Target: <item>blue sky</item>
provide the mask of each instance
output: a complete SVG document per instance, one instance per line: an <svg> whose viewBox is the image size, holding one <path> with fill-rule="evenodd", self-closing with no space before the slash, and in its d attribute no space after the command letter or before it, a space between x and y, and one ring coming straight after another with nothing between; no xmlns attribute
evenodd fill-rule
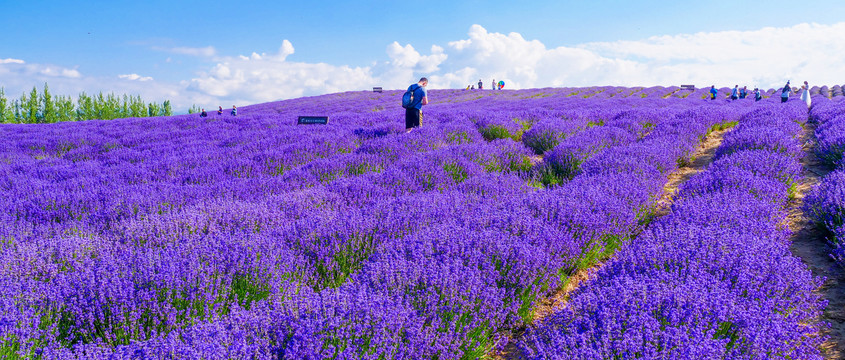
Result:
<svg viewBox="0 0 845 360"><path fill-rule="evenodd" d="M243 104L331 92L366 89L376 85L399 89L420 76L431 76L433 88L462 87L481 78L488 84L493 78L508 80L511 88L608 85L676 85L689 82L702 86L740 82L751 86L776 87L788 76L831 85L845 82L845 42L842 30L845 1L796 2L792 1L745 2L661 1L426 1L421 3L388 1L92 1L79 4L63 1L1 1L5 20L0 23L0 84L11 97L47 82L55 94L106 91L141 94L147 101L172 99L177 110L195 104L208 107L235 102Z"/></svg>

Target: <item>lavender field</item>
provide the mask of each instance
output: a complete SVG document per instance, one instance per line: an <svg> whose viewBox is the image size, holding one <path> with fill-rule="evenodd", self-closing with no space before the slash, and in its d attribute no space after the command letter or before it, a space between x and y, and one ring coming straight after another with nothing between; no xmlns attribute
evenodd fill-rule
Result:
<svg viewBox="0 0 845 360"><path fill-rule="evenodd" d="M467 359L486 358L513 341L524 356L534 359L820 359L822 299L814 291L822 282L790 251L784 210L801 176L802 125L817 122L818 154L840 168L808 198L806 209L833 232L833 256L845 262L845 161L845 100L840 86L813 88L813 111L796 97L782 105L772 89L763 100L709 100L708 89L594 87L493 91L430 90L422 127L405 134L399 91L351 92L240 107L238 116L194 115L0 127L0 357L28 359ZM729 128L712 165L679 188L669 215L658 217L655 210L671 172L689 163L706 134ZM575 290L567 307L540 322L532 316L538 301L565 285L574 274L604 262L595 276ZM329 115L329 125L296 125L297 115ZM516 338L515 331L529 325L524 337Z"/></svg>

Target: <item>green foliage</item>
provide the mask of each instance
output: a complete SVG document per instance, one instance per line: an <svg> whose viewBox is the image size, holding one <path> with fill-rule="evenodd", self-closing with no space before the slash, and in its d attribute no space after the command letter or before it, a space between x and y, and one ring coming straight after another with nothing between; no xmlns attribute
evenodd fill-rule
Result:
<svg viewBox="0 0 845 360"><path fill-rule="evenodd" d="M21 101L23 105L24 117L27 123L37 123L42 122L40 118L41 117L39 113L41 108L41 102L36 87L34 87L30 93L28 98L24 98L23 95Z"/></svg>
<svg viewBox="0 0 845 360"><path fill-rule="evenodd" d="M496 125L491 125L484 128L480 129L480 131L485 140L490 141L497 139L511 138L511 134L506 128Z"/></svg>
<svg viewBox="0 0 845 360"><path fill-rule="evenodd" d="M447 134L447 142L452 145L467 144L472 142L469 137L468 133L461 131L457 131L455 132L451 132Z"/></svg>
<svg viewBox="0 0 845 360"><path fill-rule="evenodd" d="M443 163L443 168L454 180L457 184L461 183L468 178L468 173L463 167L458 164L454 163Z"/></svg>
<svg viewBox="0 0 845 360"><path fill-rule="evenodd" d="M0 123L10 123L14 121L14 111L11 104L5 96L5 92L4 88L0 87Z"/></svg>
<svg viewBox="0 0 845 360"><path fill-rule="evenodd" d="M171 102L167 99L162 103L145 103L138 95L128 95L118 96L113 93L105 94L101 92L94 96L90 96L84 92L80 93L75 104L71 96L52 95L46 82L43 90L40 94L35 86L29 93L23 93L18 101L6 98L4 89L0 87L0 123L53 123L57 122L91 120L95 119L106 120L130 117L169 116L173 115Z"/></svg>
<svg viewBox="0 0 845 360"><path fill-rule="evenodd" d="M738 123L738 121L724 121L724 122L717 124L713 125L708 131L708 135L713 132L715 131L719 131L729 129L735 127Z"/></svg>

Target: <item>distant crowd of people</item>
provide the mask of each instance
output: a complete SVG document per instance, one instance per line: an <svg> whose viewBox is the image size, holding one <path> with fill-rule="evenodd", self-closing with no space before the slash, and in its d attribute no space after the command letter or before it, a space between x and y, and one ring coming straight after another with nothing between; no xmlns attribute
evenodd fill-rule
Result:
<svg viewBox="0 0 845 360"><path fill-rule="evenodd" d="M237 109L235 105L233 105L230 114L233 116L237 116ZM200 117L207 117L208 115L207 111L203 108L202 108L200 113ZM217 113L218 115L222 115L223 114L223 110L222 106L219 106L218 109Z"/></svg>
<svg viewBox="0 0 845 360"><path fill-rule="evenodd" d="M405 119L406 131L409 132L421 126L423 117L422 110L422 106L429 103L426 90L428 83L428 79L423 77L416 83L409 86L406 92L403 96L403 106L406 110ZM746 99L750 95L746 85L741 88L736 84L730 93L730 100ZM811 104L809 83L806 80L800 90L801 92L800 98L809 107ZM782 103L786 102L791 94L795 93L791 87L788 80L786 84L781 91L781 99ZM491 86L495 90L500 90L505 86L503 81L496 82L494 78ZM709 90L711 100L715 100L718 95L718 91L713 84ZM762 94L759 88L755 88L752 93L756 102L762 99ZM479 78L478 85L478 89L483 89L483 81ZM475 85L469 85L466 90L471 90L475 89ZM406 105L406 99L410 99Z"/></svg>
<svg viewBox="0 0 845 360"><path fill-rule="evenodd" d="M505 82L503 81L496 82L494 78L491 84L491 89L496 90L501 90L505 87ZM480 78L477 84L478 85L477 89L482 90L483 90L483 82ZM476 88L474 84L469 84L471 85L467 85L466 90L475 90Z"/></svg>
<svg viewBox="0 0 845 360"><path fill-rule="evenodd" d="M732 100L745 99L749 94L746 86L739 88L737 84L731 91L730 98ZM811 105L811 100L809 92L809 86L807 81L803 81L805 82L799 90L801 100L806 103L808 107ZM785 103L788 99L790 95L796 93L792 88L788 80L786 84L781 90L781 102ZM712 84L710 91L711 96L710 99L715 100L718 94L718 90ZM755 88L753 92L755 101L758 101L762 99L762 95L759 89Z"/></svg>

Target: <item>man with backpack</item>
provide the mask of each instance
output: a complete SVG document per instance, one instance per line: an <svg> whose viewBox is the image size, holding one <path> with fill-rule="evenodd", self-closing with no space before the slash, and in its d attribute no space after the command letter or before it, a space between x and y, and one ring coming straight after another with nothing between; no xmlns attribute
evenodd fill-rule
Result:
<svg viewBox="0 0 845 360"><path fill-rule="evenodd" d="M421 107L428 104L427 94L425 88L429 81L423 76L418 83L410 85L402 99L402 105L405 109L405 118L406 132L410 132L414 128L422 126L421 125L423 117Z"/></svg>

